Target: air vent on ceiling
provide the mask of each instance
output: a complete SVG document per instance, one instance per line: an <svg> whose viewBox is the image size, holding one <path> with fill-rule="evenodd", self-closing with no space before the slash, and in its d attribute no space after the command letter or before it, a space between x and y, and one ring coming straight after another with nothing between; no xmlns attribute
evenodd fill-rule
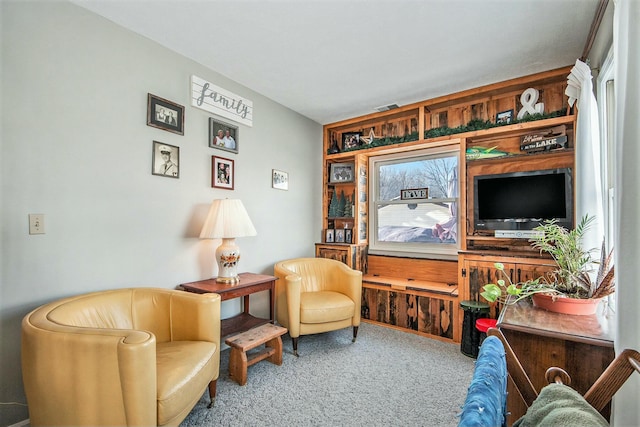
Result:
<svg viewBox="0 0 640 427"><path fill-rule="evenodd" d="M382 106L375 108L376 111L381 112L399 108L400 107L396 104L388 104L390 105Z"/></svg>

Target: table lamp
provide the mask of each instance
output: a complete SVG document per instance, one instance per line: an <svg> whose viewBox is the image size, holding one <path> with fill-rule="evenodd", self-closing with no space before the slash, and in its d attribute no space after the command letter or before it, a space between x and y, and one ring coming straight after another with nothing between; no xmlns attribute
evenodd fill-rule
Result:
<svg viewBox="0 0 640 427"><path fill-rule="evenodd" d="M239 282L239 277L237 273L237 267L240 257L240 249L235 242L235 237L255 236L257 233L241 201L237 199L215 199L212 203L200 234L200 238L205 239L214 239L221 238L222 242L215 252L216 260L218 264L218 276L215 281L222 283L235 284Z"/></svg>

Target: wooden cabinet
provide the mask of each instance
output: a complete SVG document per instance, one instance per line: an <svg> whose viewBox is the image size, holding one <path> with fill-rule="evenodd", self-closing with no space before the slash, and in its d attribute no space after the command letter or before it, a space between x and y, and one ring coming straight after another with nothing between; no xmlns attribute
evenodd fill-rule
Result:
<svg viewBox="0 0 640 427"><path fill-rule="evenodd" d="M613 344L614 334L614 314L602 305L595 315L575 316L555 313L533 307L529 302L522 301L515 305L507 305L499 317L497 326L505 337L538 393L547 383L545 373L548 368L556 366L565 370L571 377L571 387L583 395L602 373L615 357ZM526 407L510 378L507 390L508 426L526 413ZM610 404L601 413L608 421L610 413Z"/></svg>
<svg viewBox="0 0 640 427"><path fill-rule="evenodd" d="M350 244L316 244L315 247L316 252L315 256L325 258L341 261L353 269L364 271L366 270L366 246Z"/></svg>
<svg viewBox="0 0 640 427"><path fill-rule="evenodd" d="M470 300L487 302L480 294L484 285L491 283L503 278L500 272L493 265L498 262L504 264L504 271L508 274L511 281L515 283L537 278L546 275L554 270L556 266L552 259L545 259L532 257L518 256L506 253L474 252L461 252L459 256L459 283L461 290L461 300ZM490 303L490 318L497 318L502 306L497 303Z"/></svg>

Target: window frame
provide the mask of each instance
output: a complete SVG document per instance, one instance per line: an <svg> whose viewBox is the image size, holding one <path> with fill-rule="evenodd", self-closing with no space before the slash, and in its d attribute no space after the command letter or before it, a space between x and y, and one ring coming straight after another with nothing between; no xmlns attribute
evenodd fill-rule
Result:
<svg viewBox="0 0 640 427"><path fill-rule="evenodd" d="M374 255L451 260L456 260L460 249L461 241L461 204L460 143L456 142L439 146L372 156L368 158L369 168L369 204L368 208L370 221L368 225L369 245L368 253ZM443 157L454 157L457 162L458 193L456 198L416 199L416 203L455 202L457 207L456 230L456 243L416 243L382 242L378 241L378 214L377 205L381 203L390 204L407 204L411 201L404 200L390 201L379 201L379 171L381 166L397 163L403 163L422 160L426 158L436 159Z"/></svg>

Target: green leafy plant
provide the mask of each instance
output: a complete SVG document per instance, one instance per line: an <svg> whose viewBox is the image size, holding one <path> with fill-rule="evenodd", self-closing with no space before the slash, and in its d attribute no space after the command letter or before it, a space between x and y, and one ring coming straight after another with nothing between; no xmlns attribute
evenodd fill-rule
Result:
<svg viewBox="0 0 640 427"><path fill-rule="evenodd" d="M545 276L519 283L513 283L500 262L494 265L503 278L484 286L481 295L487 300L491 302L499 301L504 302L509 301L514 303L537 293L544 293L574 298L600 298L615 292L614 268L611 264L613 256L613 250L607 256L603 241L601 253L601 259L599 263L593 261L591 256L594 249L586 250L582 247L582 240L595 218L585 215L573 230L569 230L557 224L555 220L548 220L534 229L537 233L530 241L532 247L550 255L558 266L553 272ZM599 264L599 271L593 280L591 275L595 264ZM515 296L509 300L509 296Z"/></svg>

